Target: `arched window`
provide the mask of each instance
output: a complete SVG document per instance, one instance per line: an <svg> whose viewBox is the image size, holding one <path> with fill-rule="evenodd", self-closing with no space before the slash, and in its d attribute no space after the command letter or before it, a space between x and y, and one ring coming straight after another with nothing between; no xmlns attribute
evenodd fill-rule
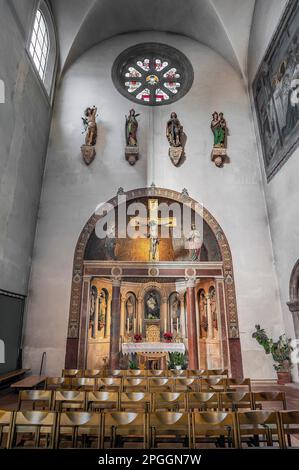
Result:
<svg viewBox="0 0 299 470"><path fill-rule="evenodd" d="M31 34L29 39L28 48L29 54L39 77L43 84L49 96L51 96L53 82L56 66L57 59L56 61L57 50L55 30L51 12L45 0L41 0L38 5L33 22Z"/></svg>
<svg viewBox="0 0 299 470"><path fill-rule="evenodd" d="M44 83L46 69L48 58L50 44L49 41L49 37L48 28L42 11L39 8L36 13L30 44L29 50L36 68L41 79Z"/></svg>

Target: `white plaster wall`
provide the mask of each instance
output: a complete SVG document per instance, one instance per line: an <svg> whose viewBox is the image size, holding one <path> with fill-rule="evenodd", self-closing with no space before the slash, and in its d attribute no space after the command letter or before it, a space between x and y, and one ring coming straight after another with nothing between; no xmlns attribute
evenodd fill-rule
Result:
<svg viewBox="0 0 299 470"><path fill-rule="evenodd" d="M263 190L249 101L246 89L240 78L228 63L211 49L185 37L159 33L141 33L116 37L95 47L82 56L66 73L57 94L48 152L35 246L25 333L25 365L37 370L43 350L47 352L46 373L58 374L64 363L73 257L76 242L82 228L98 203L111 198L120 186L129 189L149 185L154 181L156 185L180 191L186 186L191 196L204 204L217 219L228 237L233 255L241 336L242 351L245 375L258 378L274 378L271 361L251 337L255 323L262 323L270 332L279 333L283 327L278 298ZM160 41L178 48L188 56L194 68L195 78L193 87L185 97L173 105L153 108L135 105L135 109L141 113L139 138L141 159L133 168L124 160L124 116L133 104L118 93L111 80L111 68L116 56L127 47L146 41ZM89 168L81 161L80 148L84 138L81 134L80 121L84 107L95 104L99 106L100 125L96 159ZM211 114L215 109L224 112L229 128L229 155L232 162L221 169L216 168L210 160L212 137L210 126ZM172 165L167 154L168 148L165 132L166 122L172 110L177 112L188 138L186 148L186 161L182 167L176 168Z"/></svg>
<svg viewBox="0 0 299 470"><path fill-rule="evenodd" d="M299 257L299 234L298 215L299 193L298 179L299 169L299 149L297 149L271 181L267 183L265 175L261 145L254 105L251 86L260 64L287 4L287 0L257 0L253 20L248 57L251 101L258 145L258 149L263 175L263 181L272 240L276 272L278 281L280 298L286 332L291 338L295 337L292 316L286 304L289 299L289 282L292 269ZM294 379L298 380L297 371L294 367L293 372Z"/></svg>
<svg viewBox="0 0 299 470"><path fill-rule="evenodd" d="M24 9L24 2L16 1L10 3L6 1L0 0L0 79L5 83L5 103L0 105L0 285L1 289L27 295L27 291L29 275L43 173L49 132L51 113L51 107L43 91L25 50L35 5L35 0L28 0Z"/></svg>

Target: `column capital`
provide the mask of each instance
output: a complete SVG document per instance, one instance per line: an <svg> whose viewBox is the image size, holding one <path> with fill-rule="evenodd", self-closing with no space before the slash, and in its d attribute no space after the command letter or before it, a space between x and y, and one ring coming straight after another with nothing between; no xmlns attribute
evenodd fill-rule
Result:
<svg viewBox="0 0 299 470"><path fill-rule="evenodd" d="M121 278L117 277L113 277L115 278L112 278L112 286L115 287L120 287L121 285Z"/></svg>
<svg viewBox="0 0 299 470"><path fill-rule="evenodd" d="M189 288L195 288L196 284L196 278L190 277L191 278L186 278L186 287Z"/></svg>

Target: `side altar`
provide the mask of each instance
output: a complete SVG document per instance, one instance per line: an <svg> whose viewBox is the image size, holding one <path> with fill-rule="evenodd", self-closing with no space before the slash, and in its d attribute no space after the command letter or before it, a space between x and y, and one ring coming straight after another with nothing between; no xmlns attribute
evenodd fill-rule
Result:
<svg viewBox="0 0 299 470"><path fill-rule="evenodd" d="M173 352L185 353L186 349L184 343L174 342L128 342L122 344L122 351L123 355L128 355L137 354L138 360L140 366L153 366L159 363L159 368L163 369L167 369L167 361L168 353Z"/></svg>

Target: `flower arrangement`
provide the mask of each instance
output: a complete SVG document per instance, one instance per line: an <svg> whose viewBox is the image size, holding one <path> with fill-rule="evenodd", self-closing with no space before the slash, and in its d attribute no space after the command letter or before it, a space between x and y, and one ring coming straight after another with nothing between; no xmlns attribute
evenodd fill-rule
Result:
<svg viewBox="0 0 299 470"><path fill-rule="evenodd" d="M164 340L167 342L171 342L173 339L173 334L170 332L165 332L163 336Z"/></svg>
<svg viewBox="0 0 299 470"><path fill-rule="evenodd" d="M138 334L135 334L134 337L134 341L137 342L141 342L142 340L142 335Z"/></svg>

